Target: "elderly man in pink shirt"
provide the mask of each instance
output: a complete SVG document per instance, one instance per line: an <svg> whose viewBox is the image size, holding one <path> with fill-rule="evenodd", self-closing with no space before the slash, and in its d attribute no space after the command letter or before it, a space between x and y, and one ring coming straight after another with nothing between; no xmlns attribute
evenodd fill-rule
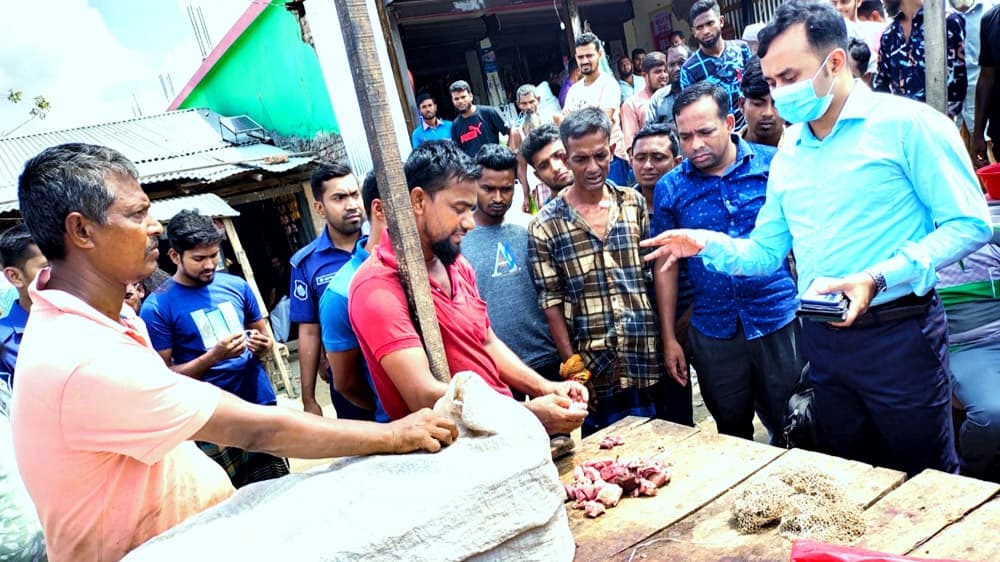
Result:
<svg viewBox="0 0 1000 562"><path fill-rule="evenodd" d="M17 187L22 215L34 239L52 265L40 272L30 291L33 305L18 357L12 408L13 441L19 468L42 522L50 561L115 561L152 537L230 496L234 492L224 471L190 442L197 440L289 457L312 458L418 450L437 451L456 436L454 425L425 410L388 425L329 419L287 409L252 405L212 385L170 371L150 344L144 325L122 301L128 284L151 274L156 267L161 226L149 213L150 201L138 184L136 167L115 150L86 144L68 144L47 149L28 162Z"/></svg>
<svg viewBox="0 0 1000 562"><path fill-rule="evenodd" d="M642 70L646 77L646 83L645 87L623 103L621 110L623 135L626 147L631 147L636 133L645 126L646 109L654 93L661 88L665 87L670 83L666 57L662 52L654 51L646 54L642 62Z"/></svg>

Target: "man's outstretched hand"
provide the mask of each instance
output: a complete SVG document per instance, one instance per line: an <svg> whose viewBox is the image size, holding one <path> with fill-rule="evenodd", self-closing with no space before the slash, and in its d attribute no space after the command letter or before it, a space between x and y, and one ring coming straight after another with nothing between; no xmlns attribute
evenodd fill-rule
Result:
<svg viewBox="0 0 1000 562"><path fill-rule="evenodd" d="M659 271L664 272L680 259L697 255L705 246L706 240L702 231L691 229L667 230L653 238L641 241L639 246L657 248L643 258L647 263L663 257L665 261Z"/></svg>
<svg viewBox="0 0 1000 562"><path fill-rule="evenodd" d="M436 452L452 443L458 436L457 426L451 421L435 413L431 409L424 408L405 417L390 423L393 437L393 453L406 453L418 450L423 450L429 452Z"/></svg>

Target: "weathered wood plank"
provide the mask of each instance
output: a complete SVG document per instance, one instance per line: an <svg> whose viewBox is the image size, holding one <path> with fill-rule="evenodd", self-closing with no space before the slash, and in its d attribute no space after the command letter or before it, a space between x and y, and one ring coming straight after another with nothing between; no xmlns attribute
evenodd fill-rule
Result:
<svg viewBox="0 0 1000 562"><path fill-rule="evenodd" d="M658 447L684 439L698 432L696 428L671 423L660 420L631 416L597 432L578 443L576 449L571 455L560 458L556 464L560 474L566 481L572 481L573 468L591 460L619 456L625 457L650 456L659 451ZM598 445L602 439L610 434L623 438L624 444L611 450L601 450Z"/></svg>
<svg viewBox="0 0 1000 562"><path fill-rule="evenodd" d="M985 502L1000 490L1000 485L932 470L926 470L906 482L865 511L865 518L869 531L856 546L863 548L897 554L904 554L914 549L946 527Z"/></svg>
<svg viewBox="0 0 1000 562"><path fill-rule="evenodd" d="M1000 522L1000 499L993 499L946 528L923 545L907 554L913 556L931 558L952 558L974 562L995 562L1000 560L1000 535L997 531L998 522Z"/></svg>
<svg viewBox="0 0 1000 562"><path fill-rule="evenodd" d="M758 478L786 469L800 467L814 467L834 477L844 488L850 500L860 505L867 507L901 484L905 479L904 473L799 449L792 449L714 501L682 520L654 535L651 539L664 539L638 549L636 559L643 555L645 560L682 560L686 562L716 562L722 560L753 562L788 561L792 544L778 535L776 527L770 527L757 534L741 534L731 513L732 502L740 491ZM628 559L632 549L628 549L614 559L623 561Z"/></svg>
<svg viewBox="0 0 1000 562"><path fill-rule="evenodd" d="M707 504L785 452L784 450L736 438L699 432L673 444L663 442L662 438L643 449L637 449L638 455L621 454L623 458L630 456L654 457L663 460L671 472L673 480L654 497L627 498L597 519L586 519L582 511L569 508L571 529L578 545L576 559L581 562L606 559L638 543ZM649 431L663 435L676 435L676 425L656 420L640 427L636 431ZM608 453L619 454L618 447Z"/></svg>

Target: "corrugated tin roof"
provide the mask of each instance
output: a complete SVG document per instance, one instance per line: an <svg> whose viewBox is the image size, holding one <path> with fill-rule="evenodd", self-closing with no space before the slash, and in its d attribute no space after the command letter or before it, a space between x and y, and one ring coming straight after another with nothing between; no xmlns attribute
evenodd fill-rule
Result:
<svg viewBox="0 0 1000 562"><path fill-rule="evenodd" d="M210 183L253 169L282 172L307 164L312 158L291 157L289 152L274 146L257 142L236 145L225 140L220 132L219 115L207 109L188 109L122 121L11 138L0 138L0 213L17 209L16 183L26 161L46 148L69 142L82 142L107 146L119 151L135 163L140 173L142 184L185 179Z"/></svg>
<svg viewBox="0 0 1000 562"><path fill-rule="evenodd" d="M239 216L239 212L234 209L218 196L212 193L203 193L194 195L172 198L155 200L151 202L150 214L160 222L167 222L179 212L186 209L197 209L201 214L210 216L214 218L223 217L234 217Z"/></svg>

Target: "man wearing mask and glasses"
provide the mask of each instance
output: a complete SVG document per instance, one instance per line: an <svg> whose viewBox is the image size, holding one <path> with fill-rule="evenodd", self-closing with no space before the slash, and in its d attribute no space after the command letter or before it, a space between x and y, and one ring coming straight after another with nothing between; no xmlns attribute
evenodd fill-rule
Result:
<svg viewBox="0 0 1000 562"><path fill-rule="evenodd" d="M709 268L734 275L764 275L779 269L791 249L797 258L799 295L809 288L819 293L846 296L850 303L841 321L803 321L802 353L810 362L816 419L824 450L840 456L915 474L928 467L955 473L958 469L951 415L951 378L948 369L945 315L936 291L937 269L955 262L984 244L992 236L989 214L967 154L952 121L925 104L877 93L852 78L847 55L847 33L843 18L826 2L794 0L782 5L759 37L762 69L779 115L797 125L772 161L766 199L750 237L736 240L722 233L699 230L670 230L643 244L661 246L645 259L665 258L668 266L681 257L699 256Z"/></svg>

